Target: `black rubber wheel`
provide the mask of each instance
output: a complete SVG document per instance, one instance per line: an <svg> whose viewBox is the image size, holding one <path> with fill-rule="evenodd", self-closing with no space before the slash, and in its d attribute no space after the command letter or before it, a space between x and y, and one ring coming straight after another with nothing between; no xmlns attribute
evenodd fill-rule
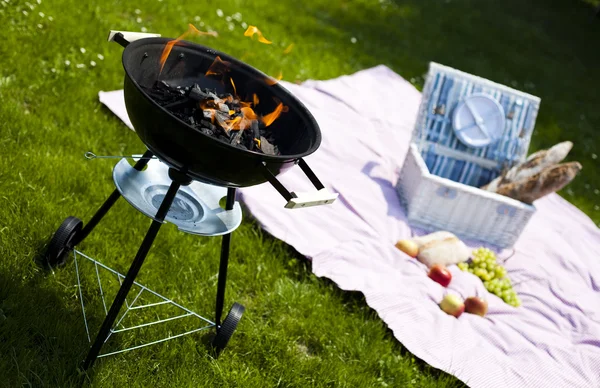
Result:
<svg viewBox="0 0 600 388"><path fill-rule="evenodd" d="M67 254L73 247L72 243L75 236L83 228L83 222L79 219L70 215L69 217L65 219L53 236L48 246L45 257L47 264L52 267L62 266L65 263Z"/></svg>
<svg viewBox="0 0 600 388"><path fill-rule="evenodd" d="M219 353L225 348L236 329L241 318L245 310L245 307L238 303L234 303L229 312L227 316L224 320L221 325L217 330L217 333L212 342L213 347L216 349L217 353Z"/></svg>

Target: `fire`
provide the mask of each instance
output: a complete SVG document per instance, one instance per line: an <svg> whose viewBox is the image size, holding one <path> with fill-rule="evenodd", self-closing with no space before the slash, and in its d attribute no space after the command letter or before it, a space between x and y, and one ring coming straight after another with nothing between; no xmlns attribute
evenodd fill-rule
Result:
<svg viewBox="0 0 600 388"><path fill-rule="evenodd" d="M288 46L287 47L283 52L283 54L289 54L292 50L294 46L294 43L293 43Z"/></svg>
<svg viewBox="0 0 600 388"><path fill-rule="evenodd" d="M262 119L263 123L268 127L269 126L280 116L282 112L287 112L288 108L281 103L279 103L275 110L273 112L263 116Z"/></svg>
<svg viewBox="0 0 600 388"><path fill-rule="evenodd" d="M232 78L230 78L230 81L234 91L234 94L237 95L236 87L234 82Z"/></svg>
<svg viewBox="0 0 600 388"><path fill-rule="evenodd" d="M248 107L242 107L241 110L245 119L251 120L255 120L259 118L258 117L252 108Z"/></svg>
<svg viewBox="0 0 600 388"><path fill-rule="evenodd" d="M205 32L199 31L196 27L191 24L188 25L188 30L181 35L176 39L168 42L165 46L161 55L160 61L160 65L161 65L159 74L162 73L163 68L170 53L174 45L186 38L189 34L200 35L206 35L216 37L218 36L218 33L213 31Z"/></svg>
<svg viewBox="0 0 600 388"><path fill-rule="evenodd" d="M258 41L262 43L269 44L273 43L272 42L266 39L263 35L261 31L255 26L250 25L252 26L248 26L247 30L244 32L244 36L252 38L255 34L258 35Z"/></svg>
<svg viewBox="0 0 600 388"><path fill-rule="evenodd" d="M277 77L278 78L269 77L265 79L265 82L270 86L272 86L278 83L283 77L282 71L280 71Z"/></svg>
<svg viewBox="0 0 600 388"><path fill-rule="evenodd" d="M214 75L223 75L227 72L229 71L230 62L226 61L224 61L219 57L221 56L217 56L207 71L206 70L205 76Z"/></svg>
<svg viewBox="0 0 600 388"><path fill-rule="evenodd" d="M255 107L259 104L259 99L257 95L257 94L254 93L253 96L253 103Z"/></svg>

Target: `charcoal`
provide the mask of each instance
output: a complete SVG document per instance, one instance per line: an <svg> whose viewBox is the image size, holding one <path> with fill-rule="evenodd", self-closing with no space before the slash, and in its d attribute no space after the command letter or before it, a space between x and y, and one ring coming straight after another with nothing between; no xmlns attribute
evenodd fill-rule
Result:
<svg viewBox="0 0 600 388"><path fill-rule="evenodd" d="M206 120L202 120L200 123L202 126L207 128L214 132L215 130L216 132L216 126L211 123L211 122Z"/></svg>
<svg viewBox="0 0 600 388"><path fill-rule="evenodd" d="M215 134L216 133L212 130L204 127L201 127L200 130L203 134L213 137Z"/></svg>
<svg viewBox="0 0 600 388"><path fill-rule="evenodd" d="M182 106L188 105L190 101L190 99L189 98L185 98L183 99L177 100L164 105L162 106L167 109L172 109L172 110Z"/></svg>
<svg viewBox="0 0 600 388"><path fill-rule="evenodd" d="M245 126L240 129L226 129L231 126L232 121L239 117L243 118L242 108L243 104L238 96L229 93L217 94L216 89L201 88L197 83L189 86L171 85L164 81L157 81L150 87L143 87L144 91L158 104L168 110L173 115L202 133L243 150L248 150L273 155L278 155L279 151L270 130L263 125L259 120L252 120L248 126L246 121L236 121ZM260 139L260 148L258 144L258 139Z"/></svg>
<svg viewBox="0 0 600 388"><path fill-rule="evenodd" d="M253 138L258 139L260 138L260 132L259 123L257 120L253 120L251 124L252 136Z"/></svg>
<svg viewBox="0 0 600 388"><path fill-rule="evenodd" d="M188 95L189 98L194 100L195 101L200 101L205 100L209 98L209 94L204 92L197 84L194 84Z"/></svg>
<svg viewBox="0 0 600 388"><path fill-rule="evenodd" d="M278 151L276 147L272 144L263 136L261 136L260 139L260 149L261 149L263 153L270 155L278 155Z"/></svg>
<svg viewBox="0 0 600 388"><path fill-rule="evenodd" d="M208 94L208 99L211 99L216 100L220 99L215 92L211 91L210 91L206 94Z"/></svg>
<svg viewBox="0 0 600 388"><path fill-rule="evenodd" d="M244 131L242 130L238 130L236 131L232 131L231 139L230 144L236 144L234 145L240 144Z"/></svg>
<svg viewBox="0 0 600 388"><path fill-rule="evenodd" d="M162 80L163 81L156 81L154 87L155 89L160 90L171 90L172 88L166 81Z"/></svg>

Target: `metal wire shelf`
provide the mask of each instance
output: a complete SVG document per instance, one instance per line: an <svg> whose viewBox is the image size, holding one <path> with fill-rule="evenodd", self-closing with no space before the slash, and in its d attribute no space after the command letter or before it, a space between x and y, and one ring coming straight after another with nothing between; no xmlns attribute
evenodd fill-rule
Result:
<svg viewBox="0 0 600 388"><path fill-rule="evenodd" d="M170 299L158 293L139 283L134 281L134 285L139 289L132 301L125 300L125 308L111 329L104 343L117 334L174 321L185 318L191 318L199 322L198 326L192 329L165 337L160 339L121 349L99 354L98 358L114 355L175 339L201 331L216 328L216 324ZM82 259L94 265L95 276L105 315L108 314L106 296L103 287L102 274L116 278L121 286L124 275L74 248L73 253L78 290L87 337L91 343L90 329L83 296L80 263L78 259ZM124 326L125 318L131 315L134 310L150 309L166 305L171 306L175 309L181 311L181 314L131 326ZM144 295L149 295L159 301L142 304L139 304Z"/></svg>

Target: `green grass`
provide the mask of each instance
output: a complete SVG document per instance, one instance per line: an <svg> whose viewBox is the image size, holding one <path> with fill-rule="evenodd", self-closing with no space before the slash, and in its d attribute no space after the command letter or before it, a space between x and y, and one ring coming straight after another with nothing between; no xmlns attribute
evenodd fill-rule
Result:
<svg viewBox="0 0 600 388"><path fill-rule="evenodd" d="M600 224L600 170L596 168L600 154L599 65L600 22L591 22L592 6L572 0L532 1L419 0L395 1L278 1L178 2L158 0L82 2L67 0L32 2L0 0L0 267L0 386L73 386L83 377L76 370L87 349L72 264L50 275L34 263L51 234L68 214L87 220L112 190L111 161L86 162L81 155L89 149L99 154L140 153L143 148L138 138L97 102L97 92L122 87L121 47L105 42L109 29L138 30L143 26L164 36L177 36L193 21L200 28L220 31L220 38L194 39L241 58L273 76L282 71L285 80L326 79L384 63L421 88L428 61L436 61L522 89L543 98L532 151L568 139L576 143L569 160L578 160L585 166L581 176L562 194ZM89 377L92 386L287 387L380 387L461 387L461 382L422 363L404 349L359 294L343 293L331 283L311 274L308 265L283 244L263 234L246 214L246 222L235 232L226 306L238 300L248 309L227 350L216 361L207 350L205 337L195 336L101 360ZM185 236L169 224L162 229L138 280L210 317L213 306L220 240ZM80 248L85 252L124 272L150 222L121 201ZM267 46L242 38L243 29L236 23L234 31L215 12L219 6L227 16L239 11L246 23L257 25L274 44ZM103 319L99 308L88 312L93 325ZM133 334L123 336L122 344L138 340ZM291 42L296 46L288 56L281 53ZM194 20L199 15L205 26Z"/></svg>

